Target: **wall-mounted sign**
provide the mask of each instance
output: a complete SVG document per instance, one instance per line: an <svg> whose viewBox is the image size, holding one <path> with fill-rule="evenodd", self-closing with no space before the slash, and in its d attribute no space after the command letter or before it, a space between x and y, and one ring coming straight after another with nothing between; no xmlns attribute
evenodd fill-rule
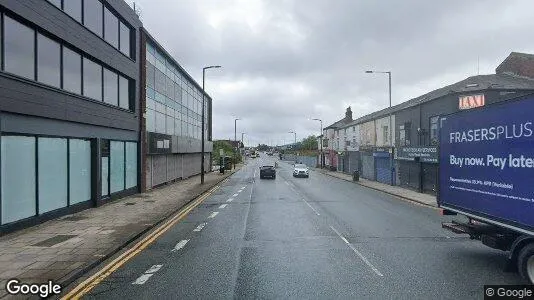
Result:
<svg viewBox="0 0 534 300"><path fill-rule="evenodd" d="M480 107L485 105L485 98L483 94L482 94L477 95L461 96L459 98L459 109L462 110L469 109L477 107Z"/></svg>
<svg viewBox="0 0 534 300"><path fill-rule="evenodd" d="M157 154L172 153L171 145L172 143L172 136L164 134L155 133L149 132L148 135L148 148L149 154Z"/></svg>
<svg viewBox="0 0 534 300"><path fill-rule="evenodd" d="M400 147L396 152L396 159L401 160L417 161L421 162L434 163L438 163L438 148L435 146L422 146L420 147L414 146L410 147Z"/></svg>

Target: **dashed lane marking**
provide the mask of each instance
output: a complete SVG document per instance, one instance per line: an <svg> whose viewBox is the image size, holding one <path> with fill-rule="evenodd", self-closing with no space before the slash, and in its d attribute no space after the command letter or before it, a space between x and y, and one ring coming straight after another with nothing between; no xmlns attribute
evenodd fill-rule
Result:
<svg viewBox="0 0 534 300"><path fill-rule="evenodd" d="M223 204L219 206L220 209L224 209L228 204Z"/></svg>
<svg viewBox="0 0 534 300"><path fill-rule="evenodd" d="M229 199L225 201L227 202L231 202L235 199L233 198L229 198Z"/></svg>
<svg viewBox="0 0 534 300"><path fill-rule="evenodd" d="M238 195L238 193L234 194L233 193L233 197L237 197Z"/></svg>
<svg viewBox="0 0 534 300"><path fill-rule="evenodd" d="M202 223L198 225L193 231L196 232L200 232L207 224L208 223Z"/></svg>
<svg viewBox="0 0 534 300"><path fill-rule="evenodd" d="M181 240L181 241L177 243L173 249L170 251L173 252L177 251L181 249L187 244L189 240Z"/></svg>
<svg viewBox="0 0 534 300"><path fill-rule="evenodd" d="M210 218L214 218L220 213L218 212L213 212L207 217Z"/></svg>
<svg viewBox="0 0 534 300"><path fill-rule="evenodd" d="M162 265L153 265L151 268L146 271L131 284L136 285L142 285L147 282L149 278L153 276L154 274L155 273L161 269Z"/></svg>
<svg viewBox="0 0 534 300"><path fill-rule="evenodd" d="M356 255L360 257L361 260L375 272L378 276L383 277L383 274L373 265L349 242L344 236L340 234L338 230L332 226L329 227L343 240Z"/></svg>

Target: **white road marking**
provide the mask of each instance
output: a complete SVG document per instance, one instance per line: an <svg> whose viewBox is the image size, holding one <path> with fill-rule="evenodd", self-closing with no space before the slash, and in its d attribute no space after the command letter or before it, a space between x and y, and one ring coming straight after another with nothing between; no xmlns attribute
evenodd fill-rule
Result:
<svg viewBox="0 0 534 300"><path fill-rule="evenodd" d="M170 251L173 252L177 251L181 249L187 244L189 240L182 240L176 244L173 250Z"/></svg>
<svg viewBox="0 0 534 300"><path fill-rule="evenodd" d="M213 213L209 215L208 218L215 218L218 214L220 212L211 212Z"/></svg>
<svg viewBox="0 0 534 300"><path fill-rule="evenodd" d="M198 225L193 231L196 232L200 232L207 224L208 223L202 223Z"/></svg>
<svg viewBox="0 0 534 300"><path fill-rule="evenodd" d="M220 209L224 209L228 204L223 204L219 206Z"/></svg>
<svg viewBox="0 0 534 300"><path fill-rule="evenodd" d="M243 186L242 189L245 189L246 187L247 186Z"/></svg>
<svg viewBox="0 0 534 300"><path fill-rule="evenodd" d="M143 285L150 277L154 275L155 274L143 274L135 280L132 284L137 285Z"/></svg>
<svg viewBox="0 0 534 300"><path fill-rule="evenodd" d="M163 265L153 265L151 268L146 271L145 270L145 274L151 274L156 272L160 270L162 266Z"/></svg>
<svg viewBox="0 0 534 300"><path fill-rule="evenodd" d="M379 276L383 277L383 274L373 265L350 243L347 239L343 236L332 226L330 226L330 227L353 251L354 252L358 255L363 262L367 265Z"/></svg>
<svg viewBox="0 0 534 300"><path fill-rule="evenodd" d="M233 198L229 198L229 199L225 201L227 202L231 202L235 199Z"/></svg>
<svg viewBox="0 0 534 300"><path fill-rule="evenodd" d="M307 201L303 198L301 199L315 212L317 216L321 216L320 215Z"/></svg>
<svg viewBox="0 0 534 300"><path fill-rule="evenodd" d="M233 195L233 197L237 197L238 195L238 193L237 193Z"/></svg>
<svg viewBox="0 0 534 300"><path fill-rule="evenodd" d="M288 185L289 187L289 184L286 180L285 182L287 186Z"/></svg>
<svg viewBox="0 0 534 300"><path fill-rule="evenodd" d="M154 273L160 270L162 266L163 265L154 265L143 274L135 280L132 284L137 285L143 285L150 277L154 275Z"/></svg>

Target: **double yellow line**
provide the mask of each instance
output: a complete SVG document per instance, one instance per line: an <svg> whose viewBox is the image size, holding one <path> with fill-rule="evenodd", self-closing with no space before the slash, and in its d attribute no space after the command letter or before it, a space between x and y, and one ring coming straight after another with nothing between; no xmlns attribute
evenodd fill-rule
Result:
<svg viewBox="0 0 534 300"><path fill-rule="evenodd" d="M136 255L142 251L152 243L160 236L167 231L174 225L188 214L192 210L196 207L221 186L217 185L206 192L198 198L181 209L178 213L136 244L104 267L99 271L81 283L61 298L62 300L69 299L79 299L89 292L107 277L119 268ZM226 178L222 183L227 182Z"/></svg>

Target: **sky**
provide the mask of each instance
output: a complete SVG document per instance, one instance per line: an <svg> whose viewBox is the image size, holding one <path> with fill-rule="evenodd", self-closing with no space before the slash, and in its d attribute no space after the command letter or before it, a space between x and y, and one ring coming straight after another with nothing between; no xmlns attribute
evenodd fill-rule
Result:
<svg viewBox="0 0 534 300"><path fill-rule="evenodd" d="M293 142L293 135L288 131L296 131L298 141L308 136L320 134L320 123L309 119L320 118L326 126L344 117L346 107L351 106L354 119L389 106L387 74L366 74L364 70L392 71L392 101L394 105L474 75L495 73L495 69L512 51L534 53L534 41L532 37L534 1L528 0L431 1L425 0L386 1L326 0L135 0L143 25L200 85L202 80L202 67L210 65L222 65L221 69L209 70L206 77L206 91L213 98L213 139L234 139L234 119L239 118L237 122L237 139L244 133L245 145L269 144L278 145Z"/></svg>

